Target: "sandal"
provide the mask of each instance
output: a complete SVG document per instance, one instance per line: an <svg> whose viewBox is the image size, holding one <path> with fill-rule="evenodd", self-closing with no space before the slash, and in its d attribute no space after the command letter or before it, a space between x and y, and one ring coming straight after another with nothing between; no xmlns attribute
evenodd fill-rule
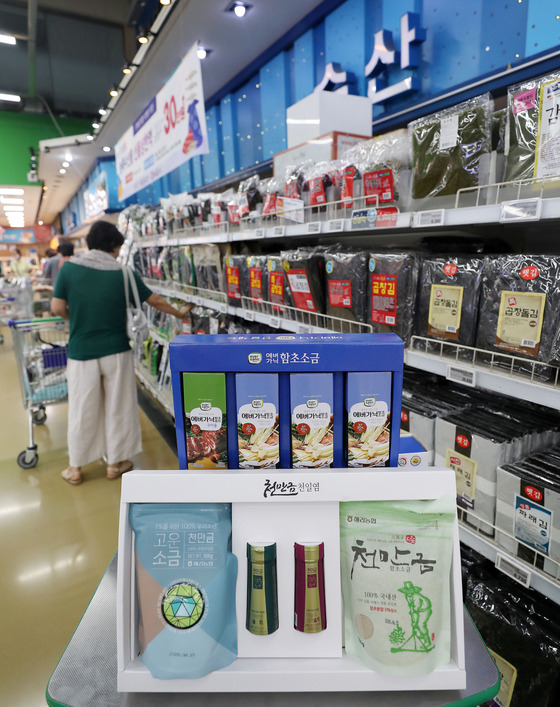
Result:
<svg viewBox="0 0 560 707"><path fill-rule="evenodd" d="M80 472L76 472L71 470L70 468L67 468L61 472L61 477L67 482L72 485L76 486L81 484L83 480Z"/></svg>
<svg viewBox="0 0 560 707"><path fill-rule="evenodd" d="M130 460L125 460L118 464L112 465L107 465L107 479L111 480L115 480L121 476L125 473L131 471L133 468L133 464Z"/></svg>

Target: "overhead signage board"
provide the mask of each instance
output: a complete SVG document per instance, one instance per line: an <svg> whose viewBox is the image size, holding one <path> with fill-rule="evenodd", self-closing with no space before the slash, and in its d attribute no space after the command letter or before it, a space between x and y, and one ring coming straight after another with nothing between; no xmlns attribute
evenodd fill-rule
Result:
<svg viewBox="0 0 560 707"><path fill-rule="evenodd" d="M141 113L115 146L116 169L119 182L118 199L123 201L192 158L209 152L200 64L196 43L185 56L176 70L159 92L149 102Z"/></svg>

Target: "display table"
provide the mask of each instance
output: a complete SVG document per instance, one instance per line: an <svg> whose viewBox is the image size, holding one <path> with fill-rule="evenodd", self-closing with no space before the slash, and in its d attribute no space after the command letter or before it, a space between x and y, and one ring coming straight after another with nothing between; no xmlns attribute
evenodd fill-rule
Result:
<svg viewBox="0 0 560 707"><path fill-rule="evenodd" d="M185 704L185 695L180 693L117 693L116 589L117 585L117 558L115 554L48 684L46 694L48 704L52 706L87 707L145 707L152 706L173 707ZM338 707L351 699L353 706L369 705L397 707L432 707L453 704L477 706L496 695L499 688L499 672L465 609L465 639L467 686L465 690L425 692L421 693L399 692L353 693L350 697L343 684L340 693L306 693L305 700L307 707ZM199 693L188 695L189 707L206 706L261 706L265 700L262 693ZM293 704L298 697L291 692L275 694L273 700L276 707Z"/></svg>

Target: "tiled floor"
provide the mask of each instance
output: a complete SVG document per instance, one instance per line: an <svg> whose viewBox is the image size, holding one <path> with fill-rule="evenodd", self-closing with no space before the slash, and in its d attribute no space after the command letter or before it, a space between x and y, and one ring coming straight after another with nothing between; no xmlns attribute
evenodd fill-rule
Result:
<svg viewBox="0 0 560 707"><path fill-rule="evenodd" d="M17 455L28 445L28 417L23 408L10 334L4 329L5 342L0 347L0 686L0 704L16 707L37 707L46 705L45 692L48 680L117 547L120 480L108 482L103 464L93 464L83 470L84 484L73 488L61 479L60 472L67 464L66 447L67 406L63 405L49 407L46 425L35 428L39 459L38 467L27 471L20 469L16 462ZM135 461L138 468L177 469L177 458L146 415L140 412L144 451Z"/></svg>

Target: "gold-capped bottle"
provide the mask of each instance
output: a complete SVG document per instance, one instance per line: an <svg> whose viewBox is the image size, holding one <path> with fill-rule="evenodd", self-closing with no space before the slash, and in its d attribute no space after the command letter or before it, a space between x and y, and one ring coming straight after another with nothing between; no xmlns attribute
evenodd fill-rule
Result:
<svg viewBox="0 0 560 707"><path fill-rule="evenodd" d="M317 633L325 629L327 625L326 617L324 571L324 543L316 544L306 544L294 543L295 565L295 590L294 613L294 628L299 631L309 633Z"/></svg>
<svg viewBox="0 0 560 707"><path fill-rule="evenodd" d="M277 579L276 558L276 543L260 545L247 543L247 601L246 624L247 630L256 635L268 635L273 633L279 628L278 614Z"/></svg>

